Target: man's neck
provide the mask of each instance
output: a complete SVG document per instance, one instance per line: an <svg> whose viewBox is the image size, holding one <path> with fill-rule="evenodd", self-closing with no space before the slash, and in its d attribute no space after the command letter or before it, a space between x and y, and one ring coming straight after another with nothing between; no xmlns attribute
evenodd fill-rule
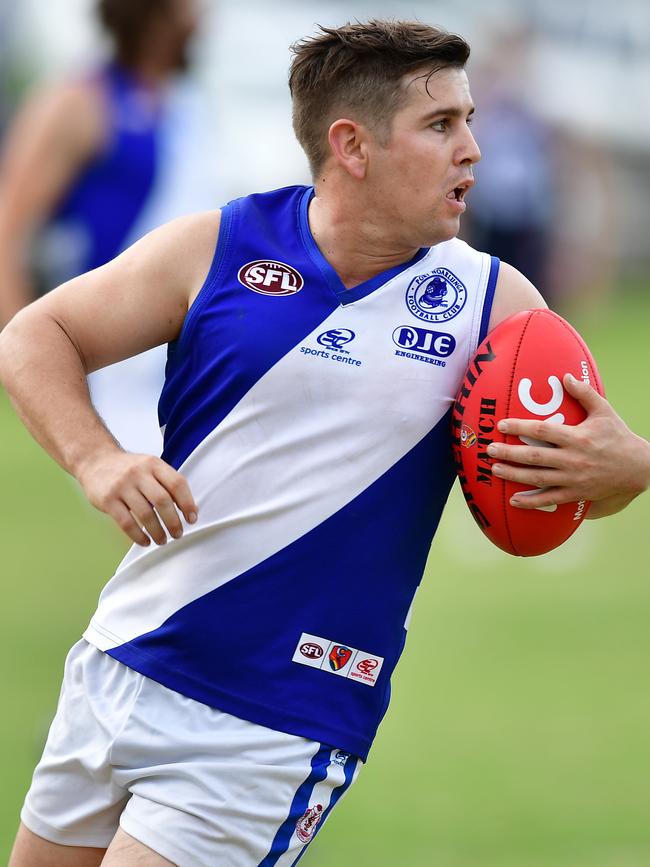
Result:
<svg viewBox="0 0 650 867"><path fill-rule="evenodd" d="M311 200L308 217L311 233L322 254L337 273L346 288L351 288L391 268L406 262L414 257L418 248L403 246L390 237L385 227L371 209L350 209L338 203L334 196L317 195Z"/></svg>

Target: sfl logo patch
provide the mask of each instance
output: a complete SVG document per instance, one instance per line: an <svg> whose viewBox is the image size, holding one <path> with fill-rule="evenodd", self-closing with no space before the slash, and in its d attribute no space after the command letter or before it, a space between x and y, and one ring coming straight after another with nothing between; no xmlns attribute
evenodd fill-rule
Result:
<svg viewBox="0 0 650 867"><path fill-rule="evenodd" d="M284 296L296 294L304 287L304 280L302 276L297 270L282 262L271 260L256 260L242 266L237 274L239 282L247 288L257 293L270 296Z"/></svg>

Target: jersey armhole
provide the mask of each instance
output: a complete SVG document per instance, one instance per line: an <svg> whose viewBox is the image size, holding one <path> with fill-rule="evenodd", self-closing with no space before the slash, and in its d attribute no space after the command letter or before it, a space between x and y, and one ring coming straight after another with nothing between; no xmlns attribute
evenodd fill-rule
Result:
<svg viewBox="0 0 650 867"><path fill-rule="evenodd" d="M496 256L490 256L490 267L485 294L483 302L483 307L480 325L478 341L477 346L481 344L487 335L499 271L500 261Z"/></svg>
<svg viewBox="0 0 650 867"><path fill-rule="evenodd" d="M230 251L232 232L232 224L234 219L237 202L233 200L221 210L220 225L214 255L208 273L202 286L187 313L178 337L169 344L169 350L174 353L180 352L185 346L190 338L193 327L199 313L212 296Z"/></svg>

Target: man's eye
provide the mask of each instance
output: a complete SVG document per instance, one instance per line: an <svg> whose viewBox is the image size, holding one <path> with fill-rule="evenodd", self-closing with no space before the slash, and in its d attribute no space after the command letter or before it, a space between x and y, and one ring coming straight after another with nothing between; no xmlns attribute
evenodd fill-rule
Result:
<svg viewBox="0 0 650 867"><path fill-rule="evenodd" d="M435 130L443 132L447 130L448 126L448 122L445 118L440 120L437 120L430 125Z"/></svg>

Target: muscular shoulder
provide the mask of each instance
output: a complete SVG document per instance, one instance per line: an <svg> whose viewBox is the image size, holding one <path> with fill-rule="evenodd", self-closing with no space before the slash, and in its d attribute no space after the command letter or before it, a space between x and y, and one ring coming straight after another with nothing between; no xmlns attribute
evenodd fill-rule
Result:
<svg viewBox="0 0 650 867"><path fill-rule="evenodd" d="M36 90L26 102L17 121L26 134L46 140L53 149L64 148L71 158L80 161L91 158L103 145L106 132L106 113L102 90L98 82L88 79L80 79L53 85Z"/></svg>
<svg viewBox="0 0 650 867"><path fill-rule="evenodd" d="M16 319L26 315L54 319L77 348L87 373L177 338L189 307L205 282L214 256L219 228L219 211L211 211L178 218L152 231L113 260L60 286L27 308Z"/></svg>
<svg viewBox="0 0 650 867"><path fill-rule="evenodd" d="M509 264L502 262L499 268L499 272L490 319L489 330L493 329L502 321L520 311L547 307L546 303L537 289L523 274Z"/></svg>
<svg viewBox="0 0 650 867"><path fill-rule="evenodd" d="M159 257L164 268L178 273L179 281L185 288L188 308L193 302L203 285L210 269L216 250L220 225L221 213L218 209L183 216L169 222L139 242L144 245L150 239L156 250L151 252Z"/></svg>

